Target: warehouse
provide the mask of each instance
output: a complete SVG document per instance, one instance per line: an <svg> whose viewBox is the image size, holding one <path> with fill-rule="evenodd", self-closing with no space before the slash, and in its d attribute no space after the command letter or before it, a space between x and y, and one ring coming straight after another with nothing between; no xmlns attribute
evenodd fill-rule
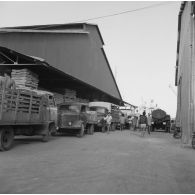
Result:
<svg viewBox="0 0 195 195"><path fill-rule="evenodd" d="M104 42L97 25L83 23L71 24L47 25L18 27L0 28L0 38L1 54L7 55L9 59L9 55L22 56L21 58L31 60L28 62L35 61L34 66L28 66L28 68L33 69L34 72L38 73L40 79L39 84L44 88L50 90L54 90L55 92L62 93L62 89L66 88L77 91L78 97L90 100L108 101L120 105L124 104L122 98L103 48ZM9 64L13 64L17 67L26 67L14 60Z"/></svg>
<svg viewBox="0 0 195 195"><path fill-rule="evenodd" d="M195 63L194 65L195 59L195 17L194 19L195 13L195 2L182 2L178 18L178 31L177 54L176 71L175 80L175 84L178 88L177 101L176 125L182 129L182 142L188 144L191 142L192 134L195 130Z"/></svg>

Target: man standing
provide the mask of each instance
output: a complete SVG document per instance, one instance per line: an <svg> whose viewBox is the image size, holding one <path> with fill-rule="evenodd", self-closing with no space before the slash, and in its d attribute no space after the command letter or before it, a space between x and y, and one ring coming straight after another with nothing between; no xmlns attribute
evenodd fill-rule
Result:
<svg viewBox="0 0 195 195"><path fill-rule="evenodd" d="M108 112L107 116L103 119L106 121L107 133L109 133L112 120L112 117L110 112Z"/></svg>
<svg viewBox="0 0 195 195"><path fill-rule="evenodd" d="M125 117L123 113L122 113L120 117L120 130L122 131L124 129L125 123Z"/></svg>
<svg viewBox="0 0 195 195"><path fill-rule="evenodd" d="M149 113L147 118L148 122L148 134L150 134L151 130L152 118L150 113Z"/></svg>
<svg viewBox="0 0 195 195"><path fill-rule="evenodd" d="M9 69L3 71L4 73L4 77L1 76L0 79L0 88L3 89L14 89L16 88L15 83L15 82L11 77L11 70L7 70Z"/></svg>
<svg viewBox="0 0 195 195"><path fill-rule="evenodd" d="M140 115L139 119L139 123L141 132L141 136L144 137L146 129L147 123L147 119L145 111L144 111L142 115Z"/></svg>

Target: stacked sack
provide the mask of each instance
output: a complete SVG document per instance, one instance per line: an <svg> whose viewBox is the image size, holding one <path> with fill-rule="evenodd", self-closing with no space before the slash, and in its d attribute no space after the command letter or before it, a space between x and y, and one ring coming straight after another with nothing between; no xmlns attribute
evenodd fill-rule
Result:
<svg viewBox="0 0 195 195"><path fill-rule="evenodd" d="M21 88L23 87L25 88L36 89L38 88L39 78L38 80L38 75L27 69L13 69L11 75L13 80L15 81L16 85L17 88Z"/></svg>

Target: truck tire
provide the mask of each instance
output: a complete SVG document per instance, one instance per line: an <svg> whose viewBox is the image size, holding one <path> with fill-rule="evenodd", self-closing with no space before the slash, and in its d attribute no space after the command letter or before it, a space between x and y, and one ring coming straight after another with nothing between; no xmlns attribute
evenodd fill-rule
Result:
<svg viewBox="0 0 195 195"><path fill-rule="evenodd" d="M49 131L51 136L55 136L56 134L56 127L54 123L53 123L49 125Z"/></svg>
<svg viewBox="0 0 195 195"><path fill-rule="evenodd" d="M101 132L104 133L105 133L106 129L106 126L102 126L101 128Z"/></svg>
<svg viewBox="0 0 195 195"><path fill-rule="evenodd" d="M85 132L84 124L81 124L81 126L78 136L80 138L84 136L84 130Z"/></svg>
<svg viewBox="0 0 195 195"><path fill-rule="evenodd" d="M49 138L51 134L50 130L50 126L49 125L47 133L43 135L42 136L42 142L48 142L49 140Z"/></svg>
<svg viewBox="0 0 195 195"><path fill-rule="evenodd" d="M116 130L116 124L112 123L114 124L111 124L111 130L114 131Z"/></svg>
<svg viewBox="0 0 195 195"><path fill-rule="evenodd" d="M10 149L11 149L12 146L14 141L14 132L12 127L3 127L0 131L0 151L6 151Z"/></svg>
<svg viewBox="0 0 195 195"><path fill-rule="evenodd" d="M192 148L195 149L195 137L193 137L192 140Z"/></svg>
<svg viewBox="0 0 195 195"><path fill-rule="evenodd" d="M92 125L94 124L90 125L89 130L89 134L92 135L94 134L94 125Z"/></svg>

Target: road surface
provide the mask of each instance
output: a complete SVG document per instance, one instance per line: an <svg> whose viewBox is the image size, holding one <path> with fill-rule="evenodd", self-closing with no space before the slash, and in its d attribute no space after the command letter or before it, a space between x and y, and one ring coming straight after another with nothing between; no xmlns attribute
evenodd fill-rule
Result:
<svg viewBox="0 0 195 195"><path fill-rule="evenodd" d="M93 135L87 135L82 138L78 138L73 136L61 136L53 137L48 143L43 143L36 138L23 138L17 139L12 150L5 152L0 152L0 193L88 193L182 193L195 193L195 150L189 147L182 147L179 140L173 139L171 134L159 132L155 132L150 136L140 137L138 132L134 132L126 130L121 132L120 131L110 132L110 134L102 133L96 133Z"/></svg>

